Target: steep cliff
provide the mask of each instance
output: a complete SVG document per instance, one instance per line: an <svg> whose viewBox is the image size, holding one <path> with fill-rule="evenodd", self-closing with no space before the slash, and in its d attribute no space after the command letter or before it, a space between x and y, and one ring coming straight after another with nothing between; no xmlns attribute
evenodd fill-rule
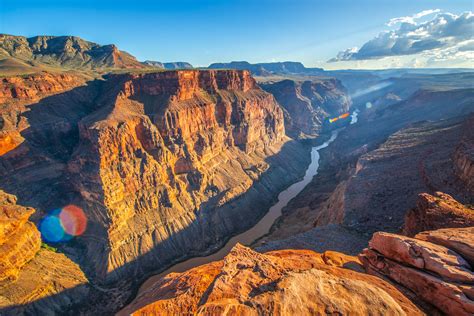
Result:
<svg viewBox="0 0 474 316"><path fill-rule="evenodd" d="M270 94L260 89L247 71L211 71L185 70L143 74L120 74L86 82L52 74L24 77L20 80L8 78L4 81L5 101L2 107L2 134L6 140L0 158L1 187L17 195L22 204L32 206L40 210L32 216L33 221L39 221L50 211L72 204L83 210L87 219L87 230L69 242L59 243L58 248L72 255L92 281L110 286L123 285L120 293L103 292L110 305L102 308L110 310L120 306L136 285L147 276L189 256L201 255L222 245L229 237L250 227L262 216L280 191L303 175L304 169L309 162L309 149L285 136L282 110ZM12 89L28 92L11 94Z"/></svg>
<svg viewBox="0 0 474 316"><path fill-rule="evenodd" d="M306 250L283 250L262 254L237 244L223 260L197 267L183 273L172 273L157 281L149 290L138 297L118 315L180 314L189 313L200 315L220 314L233 315L303 315L326 314L343 314L366 315L370 313L397 315L422 315L423 313L394 287L379 279L356 271L361 271L357 258L331 252L320 254Z"/></svg>
<svg viewBox="0 0 474 316"><path fill-rule="evenodd" d="M248 71L177 71L138 75L119 75L108 78L105 90L111 92L102 99L104 106L98 111L84 118L79 124L80 142L68 165L73 185L81 195L91 223L91 228L83 239L87 248L87 256L94 265L94 275L106 280L115 280L126 274L132 275L151 267L165 266L177 259L202 252L223 242L229 236L250 226L261 216L276 192L298 176L306 158L294 160L297 153L305 151L295 143L289 142L284 133L283 112L271 95L259 89ZM272 167L272 160L280 167ZM102 242L96 242L99 235Z"/></svg>
<svg viewBox="0 0 474 316"><path fill-rule="evenodd" d="M381 230L391 232L399 232L403 225L405 213L416 205L418 193L444 191L465 205L472 203L472 194L466 182L467 178L464 174L469 174L469 155L459 155L460 148L466 148L462 151L469 154L472 124L469 114L474 110L471 90L454 90L452 91L420 92L409 99L391 107L370 113L362 112L359 122L346 128L330 146L321 152L322 160L318 174L313 180L283 211L283 215L273 229L272 233L263 240L277 240L324 225L343 225L335 230L349 233L339 234L340 242L333 241L332 247L348 248L346 243L354 239L354 246L360 245L358 238L353 238L354 234L367 241L374 232ZM313 232L313 238L320 240L327 233L328 227ZM424 119L431 121L418 121Z"/></svg>
<svg viewBox="0 0 474 316"><path fill-rule="evenodd" d="M278 102L285 108L288 113L285 123L287 134L293 137L315 137L320 134L325 119L336 116L349 111L351 102L346 90L339 80L333 79L305 81L301 82L288 79L274 83L262 83L261 86L264 90L273 94Z"/></svg>
<svg viewBox="0 0 474 316"><path fill-rule="evenodd" d="M80 302L86 297L89 291L86 278L78 266L64 255L48 249L42 249L40 234L33 223L28 220L34 209L21 206L16 204L16 197L0 190L0 313L14 314L21 313L39 314L48 313L57 313L67 311L71 306Z"/></svg>

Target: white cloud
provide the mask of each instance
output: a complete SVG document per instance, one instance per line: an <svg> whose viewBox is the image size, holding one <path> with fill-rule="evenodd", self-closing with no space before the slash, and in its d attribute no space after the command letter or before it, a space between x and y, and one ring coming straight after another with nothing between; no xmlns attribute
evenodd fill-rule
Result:
<svg viewBox="0 0 474 316"><path fill-rule="evenodd" d="M448 13L440 13L430 20L420 23L416 22L418 18L440 11L436 9L423 11L410 17L403 17L390 20L387 25L401 24L394 30L388 30L380 33L374 38L366 43L359 49L353 48L342 51L328 62L372 60L381 60L387 57L400 58L404 56L414 56L410 59L415 61L412 66L417 67L424 65L429 65L435 61L439 62L443 60L455 60L462 62L464 58L471 58L474 50L474 14L470 12L465 12L459 15ZM406 64L407 60L403 57L400 63ZM399 62L393 59L392 65L396 66Z"/></svg>
<svg viewBox="0 0 474 316"><path fill-rule="evenodd" d="M388 26L392 26L398 23L405 23L416 24L415 20L425 16L440 12L440 9L432 9L428 10L425 10L411 16L400 17L396 18L392 18L387 24Z"/></svg>

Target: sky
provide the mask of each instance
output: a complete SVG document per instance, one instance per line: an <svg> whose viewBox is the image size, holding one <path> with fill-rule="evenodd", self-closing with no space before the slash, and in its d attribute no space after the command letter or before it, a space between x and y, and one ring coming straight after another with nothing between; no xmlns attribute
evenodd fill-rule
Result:
<svg viewBox="0 0 474 316"><path fill-rule="evenodd" d="M30 37L37 35L74 35L99 44L114 44L141 60L172 61L186 61L196 66L206 66L214 62L247 61L251 62L300 61L308 67L322 67L326 69L421 67L471 67L474 59L473 0L390 0L243 0L237 1L200 0L172 1L114 0L70 0L0 0L0 33Z"/></svg>

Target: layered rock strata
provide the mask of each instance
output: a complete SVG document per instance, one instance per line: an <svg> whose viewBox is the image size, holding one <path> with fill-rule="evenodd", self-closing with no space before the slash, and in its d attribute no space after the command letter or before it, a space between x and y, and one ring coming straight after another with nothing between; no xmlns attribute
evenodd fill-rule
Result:
<svg viewBox="0 0 474 316"><path fill-rule="evenodd" d="M456 250L448 248L452 242L447 240L474 240L474 228L448 228L450 234L448 238L446 232L442 233L436 231L424 232L422 238L431 242L421 240L417 235L413 238L387 233L375 233L369 244L369 248L365 249L359 257L369 273L381 276L392 281L410 295L415 294L415 301L421 300L428 305L432 305L442 312L448 315L472 315L474 311L474 275L472 267L463 256L466 251L472 254L473 244L464 244L464 251L457 252ZM430 238L431 234L438 238Z"/></svg>
<svg viewBox="0 0 474 316"><path fill-rule="evenodd" d="M250 227L261 217L280 191L303 175L310 158L309 149L285 136L283 112L271 94L260 89L247 71L210 71L186 70L143 74L107 75L103 80L64 82L64 86L48 85L51 80L62 81L61 76L52 74L24 77L15 87L15 91L28 91L13 95L10 88L1 90L10 91L2 108L2 135L19 137L14 146L4 146L0 161L1 188L17 195L22 204L36 207L39 211L32 215L33 221L39 221L47 211L73 204L82 209L87 217L87 230L71 242L57 246L72 256L91 280L108 288L121 284L121 293L104 291L104 298L111 306L102 305L105 311L118 308L137 285L149 275L190 256L201 255L225 243L227 238Z"/></svg>
<svg viewBox="0 0 474 316"><path fill-rule="evenodd" d="M368 139L369 128L376 134L378 122L363 123L359 126L351 126L341 132L335 142L321 152L322 160L318 174L313 180L283 211L283 215L272 229L272 233L259 243L271 240L275 241L294 236L298 233L322 226L332 227L338 231L350 231L349 236L354 234L368 241L373 233L380 230L391 232L398 232L403 228L406 211L416 207L418 195L423 192L434 194L438 191L446 192L465 205L471 205L473 196L457 171L454 156L461 142L466 144L466 136L472 128L472 120L465 116L460 116L449 120L416 123L393 134L376 148L371 149L374 145L373 141L361 145L357 143ZM343 250L349 248L345 243L345 238L340 238L341 243L329 249ZM469 103L462 92L458 101L460 105ZM455 115L459 109L455 108L451 114L445 112L443 116ZM278 249L275 244L271 246L265 245L264 249ZM354 245L360 244L356 237ZM324 238L324 232L318 239ZM315 231L312 235L319 233Z"/></svg>
<svg viewBox="0 0 474 316"><path fill-rule="evenodd" d="M64 255L48 249L41 248L41 241L40 234L35 225L28 220L34 209L21 206L16 204L16 197L0 190L0 314L47 314L64 312L84 300L89 291L86 277L79 267Z"/></svg>
<svg viewBox="0 0 474 316"><path fill-rule="evenodd" d="M86 117L79 123L80 143L68 164L74 186L81 196L92 223L84 241L87 245L87 257L92 259L97 277L116 279L124 275L126 270L133 275L151 263L156 267L194 253L201 253L211 245L222 244L227 237L253 224L261 215L277 192L297 177L307 158L295 157L305 151L298 144L289 142L284 133L283 112L271 95L261 90L247 71L196 71L191 70L139 75L121 75L108 78L106 90L111 94L105 101L102 109ZM97 236L101 236L102 243L96 243Z"/></svg>

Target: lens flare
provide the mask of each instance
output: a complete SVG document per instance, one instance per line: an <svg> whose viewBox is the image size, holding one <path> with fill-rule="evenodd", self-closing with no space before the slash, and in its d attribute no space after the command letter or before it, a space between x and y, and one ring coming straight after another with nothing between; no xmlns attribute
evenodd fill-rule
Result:
<svg viewBox="0 0 474 316"><path fill-rule="evenodd" d="M87 227L87 218L82 209L75 205L68 205L60 209L56 209L48 213L48 215L40 222L40 231L44 240L50 242L56 243L61 242L66 242L77 236L82 235L85 231Z"/></svg>
<svg viewBox="0 0 474 316"><path fill-rule="evenodd" d="M348 117L349 117L350 113L349 112L345 112L347 113L344 113L337 117L329 119L329 122L332 123L340 119L344 119Z"/></svg>
<svg viewBox="0 0 474 316"><path fill-rule="evenodd" d="M59 215L59 217L66 233L73 236L77 236L83 234L87 226L87 219L82 209L74 205L68 205L64 207Z"/></svg>

